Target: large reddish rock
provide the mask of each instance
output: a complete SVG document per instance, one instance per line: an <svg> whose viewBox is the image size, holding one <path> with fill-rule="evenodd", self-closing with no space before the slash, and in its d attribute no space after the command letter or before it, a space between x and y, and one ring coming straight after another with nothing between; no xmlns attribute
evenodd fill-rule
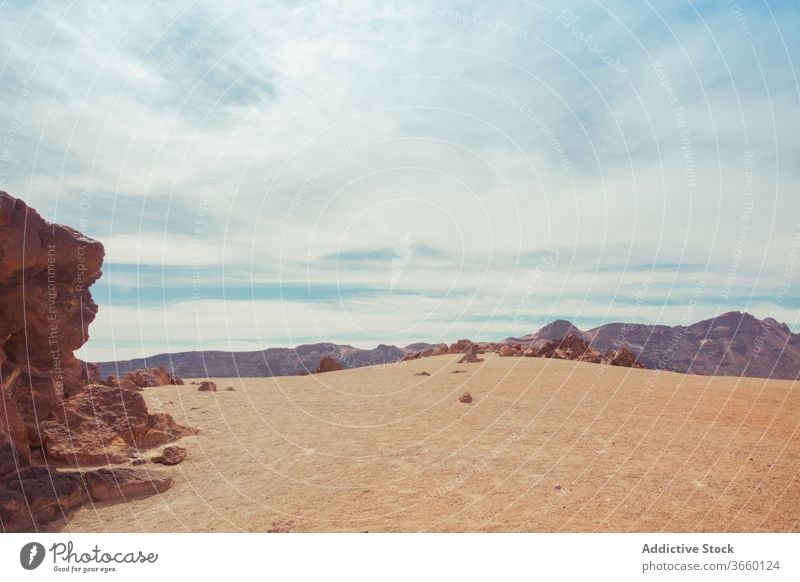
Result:
<svg viewBox="0 0 800 582"><path fill-rule="evenodd" d="M150 368L141 369L127 373L122 379L117 381L120 383L127 381L136 386L141 388L171 385L183 385L183 380L170 374L167 370L162 367Z"/></svg>
<svg viewBox="0 0 800 582"><path fill-rule="evenodd" d="M522 347L518 344L505 344L500 346L497 350L498 356L503 357L518 357L522 355Z"/></svg>
<svg viewBox="0 0 800 582"><path fill-rule="evenodd" d="M644 365L638 362L636 357L632 352L625 348L621 348L618 350L609 350L604 354L602 359L603 363L614 366L637 368L644 368Z"/></svg>
<svg viewBox="0 0 800 582"><path fill-rule="evenodd" d="M461 339L456 342L450 345L448 351L449 354L460 354L465 353L472 348L473 344L472 340L466 339Z"/></svg>
<svg viewBox="0 0 800 582"><path fill-rule="evenodd" d="M166 413L150 414L138 389L142 384L181 383L162 370L145 370L110 387L101 385L98 367L78 360L73 353L88 340L88 327L98 311L88 289L99 278L104 252L102 245L68 227L49 223L23 202L0 191L0 527L5 531L37 530L41 524L64 517L68 511L89 500L91 490L95 500L125 499L128 495L151 494L169 486L169 479L155 480L144 474L107 469L86 472L62 471L49 466L30 466L39 455L32 455L32 449L42 448L43 458L75 465L121 463L139 456L139 449L162 445L197 431L179 425ZM111 492L111 480L119 493Z"/></svg>
<svg viewBox="0 0 800 582"><path fill-rule="evenodd" d="M335 359L331 357L327 356L321 359L314 373L323 373L342 370L341 364Z"/></svg>
<svg viewBox="0 0 800 582"><path fill-rule="evenodd" d="M478 345L471 342L464 348L464 354L462 358L458 361L459 364L464 363L476 363L484 361L483 359L478 357L479 349L480 349Z"/></svg>
<svg viewBox="0 0 800 582"><path fill-rule="evenodd" d="M97 307L89 292L89 286L99 278L104 252L102 244L68 227L49 223L22 201L0 191L0 380L1 402L0 430L8 435L23 466L29 463L31 446L39 446L38 424L59 407L62 399L78 392L96 373L96 368L77 359L73 353L88 340L88 326L95 318Z"/></svg>
<svg viewBox="0 0 800 582"><path fill-rule="evenodd" d="M196 430L178 425L170 416L164 413L149 414L142 394L137 391L100 385L90 385L81 393L67 400L53 419L40 423L46 457L78 466L125 462L137 455L140 448L149 448L192 434L196 434Z"/></svg>

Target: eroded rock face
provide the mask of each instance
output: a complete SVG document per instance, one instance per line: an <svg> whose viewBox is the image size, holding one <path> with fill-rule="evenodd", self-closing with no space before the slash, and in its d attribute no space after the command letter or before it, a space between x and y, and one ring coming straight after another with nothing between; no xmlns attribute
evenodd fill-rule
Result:
<svg viewBox="0 0 800 582"><path fill-rule="evenodd" d="M23 202L0 190L0 376L3 408L0 412L0 429L10 436L23 467L29 463L31 446L39 446L38 424L57 409L62 399L79 391L97 370L75 358L74 353L88 338L88 326L95 318L97 307L89 292L89 286L99 278L104 251L100 243L64 226L49 223Z"/></svg>
<svg viewBox="0 0 800 582"><path fill-rule="evenodd" d="M49 458L79 466L126 462L138 454L139 449L160 445L180 437L197 433L194 429L177 425L171 417L164 413L149 414L142 394L137 391L100 385L90 385L82 392L66 401L53 419L41 423L45 453Z"/></svg>
<svg viewBox="0 0 800 582"><path fill-rule="evenodd" d="M143 473L115 473L115 468L80 472L60 470L49 466L32 466L32 450L42 448L43 457L75 465L121 463L139 456L139 449L161 445L197 431L176 424L168 414L148 412L136 381L146 382L144 377L116 379L113 387L101 385L98 367L78 360L73 353L88 340L88 327L98 311L88 289L99 278L104 252L102 245L68 227L49 223L23 202L0 191L0 528L4 531L24 531L40 529L41 524L64 517L67 512L90 499L90 490L101 491L91 497L96 500L116 500L131 495L154 493L169 485L169 479L156 486ZM102 471L109 471L123 496L103 493L99 483L112 477ZM167 374L167 383L180 383ZM87 489L87 479L94 484Z"/></svg>

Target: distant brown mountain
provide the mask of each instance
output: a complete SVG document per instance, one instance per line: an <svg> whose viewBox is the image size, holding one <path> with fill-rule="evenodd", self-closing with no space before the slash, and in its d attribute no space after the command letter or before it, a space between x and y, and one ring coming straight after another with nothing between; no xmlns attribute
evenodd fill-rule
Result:
<svg viewBox="0 0 800 582"><path fill-rule="evenodd" d="M634 354L637 360L650 369L705 375L758 377L794 380L800 378L800 334L794 334L786 325L769 318L760 320L747 313L730 312L687 326L674 326L619 323L606 324L584 332L567 320L555 320L534 333L517 338L511 337L498 343L540 347L551 341L574 335L590 343L591 347L601 352L626 348ZM258 377L292 375L314 371L323 357L331 357L340 362L344 369L389 363L425 349L432 344L420 342L402 348L382 344L369 351L346 345L323 343L246 352L205 351L162 354L146 358L116 362L103 362L98 364L102 375L119 375L142 368L163 367L175 375L185 377Z"/></svg>
<svg viewBox="0 0 800 582"><path fill-rule="evenodd" d="M509 338L503 342L537 346L551 339L553 335L567 329L575 330L597 350L628 348L646 368L702 375L741 376L796 380L800 375L800 334L794 334L786 325L769 318L759 320L750 314L734 311L687 326L674 326L620 323L608 324L583 332L567 321L560 320L542 328L539 332L519 338Z"/></svg>
<svg viewBox="0 0 800 582"><path fill-rule="evenodd" d="M120 375L142 368L162 367L179 377L261 377L295 375L306 372L314 372L323 357L333 357L345 368L354 368L397 361L406 355L407 351L394 346L380 345L371 350L363 350L352 346L329 343L319 343L289 348L271 348L257 351L237 352L213 351L197 351L155 355L150 357L123 361L97 363L101 376Z"/></svg>
<svg viewBox="0 0 800 582"><path fill-rule="evenodd" d="M539 347L549 341L558 340L564 338L569 335L574 335L588 341L591 339L589 334L580 330L570 322L562 319L558 319L544 326L537 332L523 336L519 338L509 338L502 343L518 343L533 347Z"/></svg>

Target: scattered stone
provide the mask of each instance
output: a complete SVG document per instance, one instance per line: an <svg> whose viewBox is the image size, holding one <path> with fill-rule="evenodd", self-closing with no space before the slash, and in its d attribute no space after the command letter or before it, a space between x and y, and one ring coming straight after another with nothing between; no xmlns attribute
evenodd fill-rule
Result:
<svg viewBox="0 0 800 582"><path fill-rule="evenodd" d="M227 391L235 391L235 388L231 386L229 386L224 389Z"/></svg>
<svg viewBox="0 0 800 582"><path fill-rule="evenodd" d="M279 520L272 522L272 523L269 529L267 529L267 533L289 533L293 531L295 524L294 520Z"/></svg>
<svg viewBox="0 0 800 582"><path fill-rule="evenodd" d="M459 398L459 402L464 403L472 403L473 399L470 393L466 392Z"/></svg>
<svg viewBox="0 0 800 582"><path fill-rule="evenodd" d="M467 370L454 370L449 373L455 374L462 373L467 373Z"/></svg>
<svg viewBox="0 0 800 582"><path fill-rule="evenodd" d="M562 488L560 484L556 484L554 488L555 490L559 490L559 492Z"/></svg>
<svg viewBox="0 0 800 582"><path fill-rule="evenodd" d="M187 453L185 448L172 445L174 446L168 446L161 450L160 454L152 459L153 462L165 465L175 465L181 463L186 457Z"/></svg>
<svg viewBox="0 0 800 582"><path fill-rule="evenodd" d="M217 392L217 387L215 383L211 381L204 381L199 384L198 391L205 392Z"/></svg>
<svg viewBox="0 0 800 582"><path fill-rule="evenodd" d="M430 372L429 374L427 371L424 371L413 374L416 376L430 376Z"/></svg>

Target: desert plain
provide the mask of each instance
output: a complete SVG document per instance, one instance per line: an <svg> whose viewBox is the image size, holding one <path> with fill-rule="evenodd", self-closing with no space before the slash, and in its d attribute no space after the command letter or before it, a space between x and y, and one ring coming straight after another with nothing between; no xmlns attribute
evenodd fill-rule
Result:
<svg viewBox="0 0 800 582"><path fill-rule="evenodd" d="M710 377L538 358L503 358L488 353L482 363L458 364L459 355L450 355L299 377L215 379L219 392L199 392L194 384L148 388L144 394L150 409L168 411L177 421L200 429L200 434L179 441L189 451L186 460L174 467L174 486L160 495L120 503L84 505L66 520L52 524L53 530L77 532L631 532L787 532L800 530L800 384L791 381L730 377ZM474 398L471 404L458 401L466 391Z"/></svg>

